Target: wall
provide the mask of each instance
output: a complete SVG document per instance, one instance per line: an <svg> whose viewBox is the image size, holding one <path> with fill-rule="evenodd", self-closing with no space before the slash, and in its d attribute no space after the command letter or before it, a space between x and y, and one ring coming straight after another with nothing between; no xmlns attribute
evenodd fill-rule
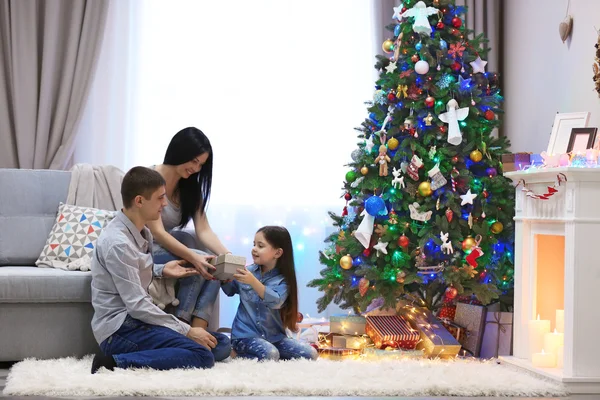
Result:
<svg viewBox="0 0 600 400"><path fill-rule="evenodd" d="M600 127L600 100L594 88L592 66L595 55L594 45L597 41L597 34L594 25L600 29L600 0L571 0L569 13L573 16L573 29L571 38L563 44L559 36L558 26L565 16L568 0L504 0L504 50L505 54L503 83L505 99L504 133L511 140L513 152L524 151L538 153L546 149L556 113L587 111L591 112L589 126Z"/></svg>

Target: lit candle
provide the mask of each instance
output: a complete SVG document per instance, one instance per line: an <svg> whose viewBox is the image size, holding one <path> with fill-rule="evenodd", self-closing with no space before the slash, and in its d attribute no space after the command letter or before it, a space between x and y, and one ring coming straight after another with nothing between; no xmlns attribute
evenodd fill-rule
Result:
<svg viewBox="0 0 600 400"><path fill-rule="evenodd" d="M547 353L543 350L539 353L534 353L532 357L532 363L534 367L545 368L554 368L556 365L556 359L555 355L551 353Z"/></svg>
<svg viewBox="0 0 600 400"><path fill-rule="evenodd" d="M564 346L562 345L558 347L556 355L556 367L559 368L563 368L564 362Z"/></svg>
<svg viewBox="0 0 600 400"><path fill-rule="evenodd" d="M544 343L543 347L547 352L557 355L558 347L564 345L564 333L558 333L556 330L552 333L546 333L544 336Z"/></svg>
<svg viewBox="0 0 600 400"><path fill-rule="evenodd" d="M538 313L537 320L530 320L528 333L529 333L529 358L531 361L531 358L534 353L539 353L543 349L544 337L545 334L550 332L550 320L540 320L540 317Z"/></svg>
<svg viewBox="0 0 600 400"><path fill-rule="evenodd" d="M568 166L570 161L569 155L566 152L565 154L561 154L559 160L559 165L562 166Z"/></svg>
<svg viewBox="0 0 600 400"><path fill-rule="evenodd" d="M564 310L556 310L555 325L555 330L560 333L564 333Z"/></svg>

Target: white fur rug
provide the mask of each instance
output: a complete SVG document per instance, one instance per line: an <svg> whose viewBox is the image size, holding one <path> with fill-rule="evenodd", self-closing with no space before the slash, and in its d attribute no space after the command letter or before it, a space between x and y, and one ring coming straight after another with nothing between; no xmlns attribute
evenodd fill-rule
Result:
<svg viewBox="0 0 600 400"><path fill-rule="evenodd" d="M4 395L77 396L239 396L247 395L278 396L526 396L560 396L566 394L561 386L500 365L493 361L474 361L464 360L444 361L438 360L334 361L321 359L317 361L260 362L237 359L229 362L219 363L211 370L178 370L166 371L144 370L116 370L112 372L104 369L94 375L90 374L91 356L83 359L66 358L54 360L42 360L28 359L14 365L7 379Z"/></svg>

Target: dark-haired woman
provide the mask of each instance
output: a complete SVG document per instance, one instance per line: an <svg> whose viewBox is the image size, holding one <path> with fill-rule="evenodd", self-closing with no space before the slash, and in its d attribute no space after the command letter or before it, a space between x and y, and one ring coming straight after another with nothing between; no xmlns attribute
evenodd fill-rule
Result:
<svg viewBox="0 0 600 400"><path fill-rule="evenodd" d="M212 179L213 153L210 142L203 132L193 127L188 127L177 133L172 139L167 149L163 163L154 167L165 179L168 204L162 211L161 219L148 225L154 238L153 254L155 263L162 264L174 259L182 259L187 261L197 269L201 275L184 278L179 281L177 296L179 303L174 312L177 317L189 323L193 326L206 328L210 319L210 315L219 292L220 282L214 279L210 273L214 268L209 262L212 256L200 250L201 247L217 255L229 252L210 227L206 214L207 205L210 195ZM195 236L182 230L191 220L194 222Z"/></svg>

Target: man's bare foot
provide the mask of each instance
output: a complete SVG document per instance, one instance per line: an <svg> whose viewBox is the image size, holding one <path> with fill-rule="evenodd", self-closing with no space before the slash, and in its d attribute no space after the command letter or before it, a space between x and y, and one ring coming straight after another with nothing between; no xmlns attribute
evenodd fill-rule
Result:
<svg viewBox="0 0 600 400"><path fill-rule="evenodd" d="M236 354L235 350L232 349L230 354L230 358L232 358L232 359L237 357L237 352Z"/></svg>

